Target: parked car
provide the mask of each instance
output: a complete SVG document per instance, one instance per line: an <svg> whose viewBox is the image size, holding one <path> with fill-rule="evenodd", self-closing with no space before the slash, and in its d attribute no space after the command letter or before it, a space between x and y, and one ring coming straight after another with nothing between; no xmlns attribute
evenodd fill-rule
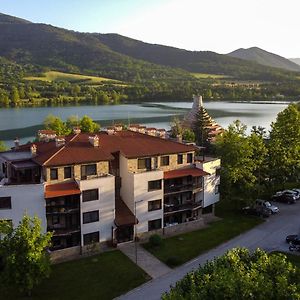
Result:
<svg viewBox="0 0 300 300"><path fill-rule="evenodd" d="M255 207L257 208L261 207L262 209L262 207L266 209L271 211L272 214L278 213L279 212L279 208L276 206L272 204L268 201L260 199L256 199L255 203Z"/></svg>
<svg viewBox="0 0 300 300"><path fill-rule="evenodd" d="M279 192L278 192L274 195L271 197L272 202L273 201L277 201L286 203L291 204L295 203L296 201L296 196L294 194L284 193L281 191Z"/></svg>
<svg viewBox="0 0 300 300"><path fill-rule="evenodd" d="M295 234L293 235L289 235L286 237L286 241L287 243L291 243L295 244L300 245L300 236Z"/></svg>
<svg viewBox="0 0 300 300"><path fill-rule="evenodd" d="M295 192L296 192L296 196L298 196L298 200L300 200L300 189L295 188L291 190Z"/></svg>
<svg viewBox="0 0 300 300"><path fill-rule="evenodd" d="M248 215L252 215L264 217L268 217L272 214L271 210L267 209L264 207L257 207L251 206L247 206L242 208L242 213Z"/></svg>
<svg viewBox="0 0 300 300"><path fill-rule="evenodd" d="M282 193L286 195L292 195L290 196L294 195L296 198L296 200L299 200L300 198L300 193L297 192L299 191L297 191L293 189L294 190L283 190Z"/></svg>

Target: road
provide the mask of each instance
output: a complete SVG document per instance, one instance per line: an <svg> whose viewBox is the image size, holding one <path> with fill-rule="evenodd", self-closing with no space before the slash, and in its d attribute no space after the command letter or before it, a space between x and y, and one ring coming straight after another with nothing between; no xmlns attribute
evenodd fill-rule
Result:
<svg viewBox="0 0 300 300"><path fill-rule="evenodd" d="M120 300L136 300L141 299L154 300L158 300L164 292L168 291L171 285L173 285L187 273L217 256L220 256L228 250L234 247L246 247L250 249L262 248L267 251L272 251L277 250L284 251L288 251L288 246L285 241L286 235L300 233L300 200L296 204L290 205L278 203L276 204L280 210L280 214L269 217L264 223L245 233L240 235L229 241L192 260L164 275L158 278L154 279L118 298Z"/></svg>

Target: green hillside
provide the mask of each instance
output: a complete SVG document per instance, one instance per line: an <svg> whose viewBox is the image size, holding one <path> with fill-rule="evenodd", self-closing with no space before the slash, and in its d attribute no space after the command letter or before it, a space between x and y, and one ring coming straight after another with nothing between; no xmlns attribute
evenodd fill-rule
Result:
<svg viewBox="0 0 300 300"><path fill-rule="evenodd" d="M181 68L194 73L203 73L227 75L235 78L253 80L270 80L272 81L288 79L296 75L292 72L271 68L267 68L257 63L245 61L241 59L219 54L209 51L191 51L160 45L146 43L116 34L98 34L97 36L100 41L114 51L139 59L172 67Z"/></svg>
<svg viewBox="0 0 300 300"><path fill-rule="evenodd" d="M255 62L264 65L272 67L280 68L292 71L300 72L300 66L290 60L275 54L266 51L257 47L254 47L246 49L241 48L234 51L228 54L228 56L242 59Z"/></svg>

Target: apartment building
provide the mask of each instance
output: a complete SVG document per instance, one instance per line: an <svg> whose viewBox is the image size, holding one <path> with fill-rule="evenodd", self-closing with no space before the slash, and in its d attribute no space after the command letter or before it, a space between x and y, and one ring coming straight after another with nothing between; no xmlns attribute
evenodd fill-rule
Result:
<svg viewBox="0 0 300 300"><path fill-rule="evenodd" d="M220 166L220 159L208 159L196 161L196 154L199 149L194 145L188 145L167 139L165 130L147 129L138 125L130 126L128 130L123 130L122 126L117 125L95 135L80 133L77 128L72 135L64 137L48 136L45 131L40 142L23 145L18 145L12 150L0 153L0 219L10 219L16 226L25 213L39 217L45 230L53 232L53 243L52 250L88 245L92 243L105 242L120 243L133 240L134 236L148 235L157 230L201 219L203 209L214 205L219 199L218 189L219 181L218 170Z"/></svg>

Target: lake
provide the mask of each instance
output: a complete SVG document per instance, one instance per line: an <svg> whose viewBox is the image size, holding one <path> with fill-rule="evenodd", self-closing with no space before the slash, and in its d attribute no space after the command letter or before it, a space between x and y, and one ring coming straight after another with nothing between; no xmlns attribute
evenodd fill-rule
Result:
<svg viewBox="0 0 300 300"><path fill-rule="evenodd" d="M52 114L58 116L64 120L73 115L80 117L87 115L96 120L104 127L118 122L129 123L139 123L153 127L170 129L170 122L175 115L182 116L192 107L192 102L150 102L152 103L109 105L85 105L56 107L16 108L0 108L0 140L3 140L8 146L12 146L12 141L17 135L22 142L26 142L34 137L47 115ZM225 101L211 102L208 101L203 104L210 114L221 126L226 127L235 120L239 119L248 126L248 133L252 126L262 126L270 130L270 123L275 121L277 114L285 108L289 104L286 102L230 102Z"/></svg>

